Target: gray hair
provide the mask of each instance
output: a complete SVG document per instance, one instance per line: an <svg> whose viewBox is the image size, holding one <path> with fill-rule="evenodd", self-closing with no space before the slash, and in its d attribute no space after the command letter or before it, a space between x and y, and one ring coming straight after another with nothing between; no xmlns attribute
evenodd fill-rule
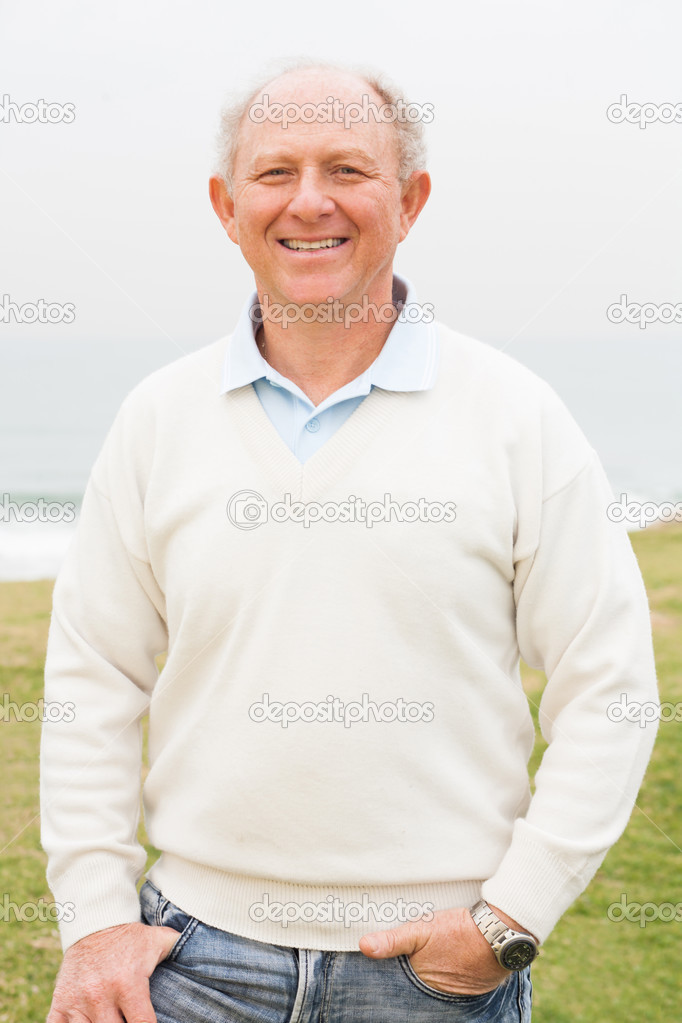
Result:
<svg viewBox="0 0 682 1023"><path fill-rule="evenodd" d="M385 74L374 69L356 65L347 65L304 58L299 58L280 63L252 84L248 89L229 96L221 111L219 128L215 140L216 161L214 173L223 179L229 194L232 194L234 169L240 125L250 105L267 85L288 73L301 70L337 71L354 75L364 81L381 99L383 103L396 108L400 102L406 103L401 91ZM413 172L424 169L426 162L426 149L423 126L420 120L412 121L406 118L396 118L392 123L396 132L397 150L399 170L398 177L401 185L405 184Z"/></svg>

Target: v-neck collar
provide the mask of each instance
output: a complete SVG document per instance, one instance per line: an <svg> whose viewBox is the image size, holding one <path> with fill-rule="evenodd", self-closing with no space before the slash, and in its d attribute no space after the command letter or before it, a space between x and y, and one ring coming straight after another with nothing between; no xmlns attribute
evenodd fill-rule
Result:
<svg viewBox="0 0 682 1023"><path fill-rule="evenodd" d="M410 400L410 392L392 391L374 388L347 420L305 463L301 463L291 451L267 415L253 387L249 384L223 395L234 409L237 427L249 452L273 483L277 492L290 493L295 500L317 500L352 466L371 440L403 403Z"/></svg>

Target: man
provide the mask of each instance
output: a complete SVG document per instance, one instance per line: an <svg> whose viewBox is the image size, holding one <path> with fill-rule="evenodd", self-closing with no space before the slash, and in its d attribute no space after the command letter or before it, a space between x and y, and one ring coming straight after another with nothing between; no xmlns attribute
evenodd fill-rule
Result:
<svg viewBox="0 0 682 1023"><path fill-rule="evenodd" d="M46 724L43 736L43 832L54 898L74 906L49 1023L231 1020L514 1020L530 1020L530 962L562 913L584 888L627 822L652 746L654 730L608 720L607 707L621 696L649 701L656 691L646 597L627 535L605 515L612 497L595 454L552 390L511 359L437 324L393 269L394 256L430 194L418 124L398 116L400 95L371 76L314 64L277 75L225 116L222 149L226 162L209 184L213 209L254 272L256 286L233 335L152 375L127 397L97 461L84 500L78 538L57 581L46 672L47 699L74 703L74 725ZM549 745L530 797L527 765L534 733L519 674L519 654L549 675L540 718ZM144 789L147 831L162 855L137 896L146 856L136 841L141 717L149 710L150 766ZM154 657L167 649L166 665L158 678Z"/></svg>

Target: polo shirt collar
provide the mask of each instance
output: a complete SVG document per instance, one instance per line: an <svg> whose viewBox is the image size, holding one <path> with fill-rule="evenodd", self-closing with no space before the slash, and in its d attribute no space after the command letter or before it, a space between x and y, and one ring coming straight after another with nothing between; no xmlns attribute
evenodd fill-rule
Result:
<svg viewBox="0 0 682 1023"><path fill-rule="evenodd" d="M426 306L418 320L419 308L413 286L406 278L393 275L394 294L405 295L402 313L394 323L385 343L376 359L360 376L341 389L345 398L368 393L373 385L391 391L416 391L430 389L435 384L438 362L438 338L430 307ZM261 355L254 337L260 320L257 292L254 291L242 308L236 327L227 346L222 375L221 394L264 378L278 386L299 389L270 366Z"/></svg>

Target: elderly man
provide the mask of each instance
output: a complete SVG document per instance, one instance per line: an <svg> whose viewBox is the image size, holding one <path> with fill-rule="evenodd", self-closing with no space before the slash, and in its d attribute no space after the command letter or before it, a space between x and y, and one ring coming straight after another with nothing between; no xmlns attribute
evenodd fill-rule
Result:
<svg viewBox="0 0 682 1023"><path fill-rule="evenodd" d="M79 533L56 583L46 674L47 699L74 703L73 723L46 723L43 735L43 838L55 900L73 908L61 928L66 952L49 1021L114 1022L324 1020L334 1023L530 1019L530 962L562 913L583 890L627 822L651 749L654 729L608 719L607 708L625 692L631 701L656 698L646 595L627 536L605 514L612 497L595 454L553 391L513 360L440 324L393 269L394 257L430 194L418 120L396 92L374 76L312 64L271 78L223 116L222 171L209 181L212 207L254 272L256 286L232 335L155 373L128 395L94 467L83 504ZM548 744L531 798L527 765L535 734L519 674L519 656L548 673L540 719ZM148 834L161 854L137 897L146 857L136 838L141 757L140 721L148 710L150 770L143 787Z"/></svg>

